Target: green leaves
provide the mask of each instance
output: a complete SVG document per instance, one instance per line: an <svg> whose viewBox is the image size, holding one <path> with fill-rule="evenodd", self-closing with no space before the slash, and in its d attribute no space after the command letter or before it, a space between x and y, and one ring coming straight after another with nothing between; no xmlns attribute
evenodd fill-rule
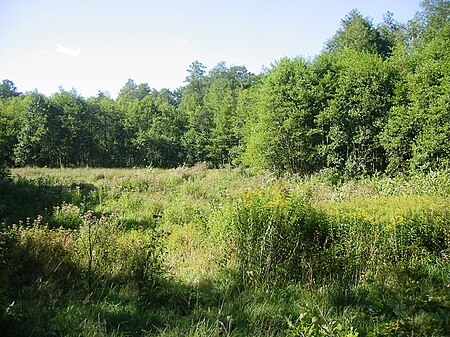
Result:
<svg viewBox="0 0 450 337"><path fill-rule="evenodd" d="M449 110L450 72L449 45L450 27L448 2L442 0L422 1L422 9L409 24L397 23L389 12L378 26L354 9L342 21L342 25L328 42L324 51L313 59L283 58L259 75L252 74L243 66L228 66L222 61L207 72L207 67L197 60L189 66L184 86L174 91L151 89L147 83L138 84L129 78L115 100L102 93L86 100L73 90L69 92L63 90L49 97L33 93L19 94L12 81L4 80L0 85L0 162L9 165L87 166L147 166L168 167L205 162L211 167L242 165L251 167L254 172L267 170L280 174L288 173L309 174L328 168L344 177L371 175L378 172L403 173L447 168L450 164L450 151L447 145L450 140Z"/></svg>
<svg viewBox="0 0 450 337"><path fill-rule="evenodd" d="M248 146L243 155L247 158L260 152L260 165L264 168L280 172L311 173L325 167L334 167L351 175L360 174L368 174L384 169L384 153L378 137L386 121L386 112L390 109L393 92L393 79L390 69L380 56L349 49L330 54L326 53L310 62L299 59L283 59L278 62L263 80L256 106L256 120L251 120L249 126L255 131L247 137Z"/></svg>
<svg viewBox="0 0 450 337"><path fill-rule="evenodd" d="M327 49L330 51L340 51L348 49L351 49L362 52L377 53L381 54L385 53L387 54L386 46L388 42L383 40L379 30L374 27L372 23L368 18L364 18L360 12L356 10L352 10L342 21L341 29L340 27L336 33L327 43Z"/></svg>
<svg viewBox="0 0 450 337"><path fill-rule="evenodd" d="M14 148L15 162L19 165L47 165L46 160L51 152L50 141L49 118L50 108L48 99L42 95L33 92L30 97L20 133L18 135L18 141Z"/></svg>
<svg viewBox="0 0 450 337"><path fill-rule="evenodd" d="M234 239L236 243L238 259L244 281L249 284L289 283L291 281L299 281L305 284L312 284L315 277L322 277L319 271L322 266L314 263L319 261L327 240L328 232L328 224L323 214L312 207L305 196L289 190L280 183L276 183L266 189L246 192L236 207L235 216L233 220Z"/></svg>
<svg viewBox="0 0 450 337"><path fill-rule="evenodd" d="M389 120L383 134L383 143L388 155L387 159L389 163L388 168L393 173L399 169L403 171L412 170L425 171L446 168L449 164L449 156L448 143L450 139L450 126L449 122L450 100L448 93L450 89L450 48L447 40L450 35L450 25L446 25L430 42L423 47L413 49L407 69L396 70L405 74L402 84L402 91L397 90L397 104L389 111Z"/></svg>
<svg viewBox="0 0 450 337"><path fill-rule="evenodd" d="M336 167L351 175L370 174L384 169L384 153L378 138L386 120L386 111L390 108L393 92L393 83L391 74L387 66L379 56L368 53L349 50L336 54L335 60L338 71L335 78L335 92L320 116L318 120L323 131L325 140L321 152L326 156L328 165Z"/></svg>
<svg viewBox="0 0 450 337"><path fill-rule="evenodd" d="M263 167L273 170L307 173L312 171L315 164L314 146L318 141L315 131L314 119L317 112L313 109L314 101L314 95L312 90L312 84L314 80L314 75L311 71L307 62L301 59L292 60L285 58L280 61L267 75L263 80L256 112L257 119L255 127L256 133L250 137L251 146L247 146L247 151L262 151ZM250 153L246 156L251 157Z"/></svg>
<svg viewBox="0 0 450 337"><path fill-rule="evenodd" d="M8 98L20 96L18 95L21 93L17 92L17 89L12 81L8 80L3 80L0 85L0 98Z"/></svg>

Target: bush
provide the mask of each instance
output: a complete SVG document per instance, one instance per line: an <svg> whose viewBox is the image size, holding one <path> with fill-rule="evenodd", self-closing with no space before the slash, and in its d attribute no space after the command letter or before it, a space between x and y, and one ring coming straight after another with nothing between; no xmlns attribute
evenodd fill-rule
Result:
<svg viewBox="0 0 450 337"><path fill-rule="evenodd" d="M437 197L421 196L397 196L370 198L356 198L350 201L334 203L325 203L313 207L305 194L276 183L269 188L246 192L236 206L233 219L234 239L236 245L238 259L245 282L282 282L299 281L307 285L315 283L337 281L349 284L355 284L368 278L380 277L400 264L409 265L411 260L432 257L440 258L447 256L449 251L448 218L448 203Z"/></svg>
<svg viewBox="0 0 450 337"><path fill-rule="evenodd" d="M15 244L17 237L15 231L10 230L1 226L0 227L0 270L2 271L0 274L0 326L6 326L7 322L14 318L11 308L14 304L9 295L9 276L7 272L9 255L11 249Z"/></svg>
<svg viewBox="0 0 450 337"><path fill-rule="evenodd" d="M50 229L40 224L38 219L31 227L24 227L15 229L17 237L17 242L10 248L9 261L8 261L10 272L13 277L15 282L20 286L26 286L32 284L38 279L43 280L52 279L61 281L60 285L67 285L67 279L70 274L70 279L77 278L74 274L77 269L74 259L73 252L75 232L62 229Z"/></svg>
<svg viewBox="0 0 450 337"><path fill-rule="evenodd" d="M108 216L104 215L99 217L95 216L92 211L87 211L82 217L83 223L80 228L76 241L77 262L82 270L94 277L97 283L108 281L124 283L135 281L147 283L155 283L162 272L162 246L157 233L152 229L136 229L126 230L122 228L114 214Z"/></svg>
<svg viewBox="0 0 450 337"><path fill-rule="evenodd" d="M4 164L0 164L0 180L6 179L10 177L10 172L9 168L5 165Z"/></svg>
<svg viewBox="0 0 450 337"><path fill-rule="evenodd" d="M63 307L66 300L76 303L100 303L109 294L108 290L115 288L120 289L131 288L144 291L151 290L162 274L161 244L158 236L153 230L143 229L126 230L121 227L115 215L97 217L91 210L77 218L82 224L76 229L59 228L54 229L41 224L41 217L24 227L16 226L5 233L0 233L0 266L3 270L0 274L0 323L8 324L6 335L10 332L19 335L28 334L30 331L20 332L22 328L18 321L40 321L40 327L45 330L50 316ZM14 317L8 318L12 309ZM74 208L69 206L72 215ZM11 289L6 286L12 284Z"/></svg>
<svg viewBox="0 0 450 337"><path fill-rule="evenodd" d="M60 206L53 207L53 213L49 222L49 226L57 228L58 227L63 227L67 229L78 229L82 223L81 214L81 210L78 206L71 204L64 203Z"/></svg>
<svg viewBox="0 0 450 337"><path fill-rule="evenodd" d="M245 193L237 206L234 222L234 234L239 262L243 273L244 281L272 283L295 281L299 281L310 284L323 277L324 266L323 262L326 257L326 249L329 243L328 223L324 214L313 208L306 197L300 193L289 190L278 183L264 190L250 191Z"/></svg>
<svg viewBox="0 0 450 337"><path fill-rule="evenodd" d="M333 278L338 278L355 283L369 275L382 277L387 270L394 269L401 263L407 265L415 259L443 256L449 248L447 236L448 220L448 202L435 197L421 196L391 196L389 197L363 198L332 204L325 204L321 206L328 213L331 240L334 244L330 246L329 254L333 257L330 261L329 271L334 274Z"/></svg>

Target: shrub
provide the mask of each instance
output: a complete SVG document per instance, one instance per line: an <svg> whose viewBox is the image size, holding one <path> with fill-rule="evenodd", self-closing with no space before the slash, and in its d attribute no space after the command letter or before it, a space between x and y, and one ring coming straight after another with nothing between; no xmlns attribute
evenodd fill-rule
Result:
<svg viewBox="0 0 450 337"><path fill-rule="evenodd" d="M10 297L8 293L10 291L9 286L9 276L6 272L8 265L8 261L11 248L15 245L17 238L16 232L5 228L4 230L0 225L0 270L2 271L0 274L0 325L6 325L6 322L14 318L13 313L11 309L14 304L14 301Z"/></svg>
<svg viewBox="0 0 450 337"><path fill-rule="evenodd" d="M107 281L117 281L124 283L131 281L146 282L155 282L162 273L162 261L161 257L162 251L161 241L154 229L136 229L126 230L121 227L115 214L96 217L92 211L87 211L82 217L83 223L80 227L76 242L77 262L82 269L95 278L96 283Z"/></svg>
<svg viewBox="0 0 450 337"><path fill-rule="evenodd" d="M435 197L419 196L398 196L356 199L344 202L323 204L314 208L304 194L276 183L267 188L246 192L236 206L233 220L234 238L239 262L245 281L270 282L300 281L307 285L320 282L340 281L351 285L367 278L381 275L400 263L408 266L413 259L421 259L430 256L440 257L448 255L448 202Z"/></svg>
<svg viewBox="0 0 450 337"><path fill-rule="evenodd" d="M4 179L8 179L10 176L10 169L5 165L0 163L0 181Z"/></svg>
<svg viewBox="0 0 450 337"><path fill-rule="evenodd" d="M394 268L400 263L408 265L410 261L431 256L440 257L449 249L447 238L448 218L448 202L435 197L421 196L391 196L389 197L363 198L332 204L325 204L321 206L328 214L331 240L334 244L330 246L330 255L332 259L328 270L336 276L348 281L357 282L366 276L366 273L373 275L383 275L390 268Z"/></svg>
<svg viewBox="0 0 450 337"><path fill-rule="evenodd" d="M73 258L74 232L62 229L49 229L38 222L36 220L32 227L17 228L17 242L11 249L8 263L16 282L21 286L33 283L38 279L46 280L51 278L61 280L62 285L67 284L66 280L69 274L74 279L73 273L77 270Z"/></svg>
<svg viewBox="0 0 450 337"><path fill-rule="evenodd" d="M310 285L323 276L324 262L328 240L328 224L324 215L312 207L306 197L300 193L290 190L276 183L267 189L246 192L238 203L234 220L234 234L239 262L242 269L244 280L271 283L295 281L301 281Z"/></svg>
<svg viewBox="0 0 450 337"><path fill-rule="evenodd" d="M66 204L66 203L59 206L53 207L54 211L48 224L52 227L63 227L69 229L77 229L82 223L81 214L81 210L78 206L71 204Z"/></svg>
<svg viewBox="0 0 450 337"><path fill-rule="evenodd" d="M312 311L308 310L304 312L293 322L289 319L287 319L288 328L286 335L294 337L301 336L308 336L325 337L329 336L340 337L358 337L359 333L352 327L345 326L333 320L327 320L319 310Z"/></svg>

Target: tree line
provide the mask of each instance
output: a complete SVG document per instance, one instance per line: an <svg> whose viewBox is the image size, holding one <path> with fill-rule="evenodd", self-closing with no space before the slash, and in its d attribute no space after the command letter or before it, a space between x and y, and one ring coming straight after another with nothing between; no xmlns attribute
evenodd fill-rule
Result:
<svg viewBox="0 0 450 337"><path fill-rule="evenodd" d="M130 78L115 100L102 91L95 97L84 98L74 90L62 90L48 97L36 91L21 94L11 80L3 80L0 86L0 162L7 166L98 167L173 167L205 162L214 167L243 165L258 170L309 174L327 169L351 176L377 173L403 173L449 168L450 159L450 2L446 0L426 0L421 3L421 10L407 23L396 22L389 12L378 25L355 9L342 20L340 27L326 44L322 52L313 59L283 58L259 74L253 74L243 66L228 66L222 61L209 71L201 62L195 61L189 67L184 86L175 90L154 90L147 83L137 84Z"/></svg>

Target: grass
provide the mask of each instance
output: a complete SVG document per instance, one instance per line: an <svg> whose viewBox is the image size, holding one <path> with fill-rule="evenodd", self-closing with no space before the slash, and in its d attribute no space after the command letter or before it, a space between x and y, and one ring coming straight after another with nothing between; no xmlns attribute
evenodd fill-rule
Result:
<svg viewBox="0 0 450 337"><path fill-rule="evenodd" d="M0 184L0 219L2 226L0 240L0 329L4 336L347 336L450 336L450 240L448 219L450 183L450 173L436 172L427 175L406 177L377 177L343 182L322 172L312 177L253 175L242 169L211 170L199 165L191 168L182 167L170 170L150 169L57 169L25 168L12 170L13 179Z"/></svg>

